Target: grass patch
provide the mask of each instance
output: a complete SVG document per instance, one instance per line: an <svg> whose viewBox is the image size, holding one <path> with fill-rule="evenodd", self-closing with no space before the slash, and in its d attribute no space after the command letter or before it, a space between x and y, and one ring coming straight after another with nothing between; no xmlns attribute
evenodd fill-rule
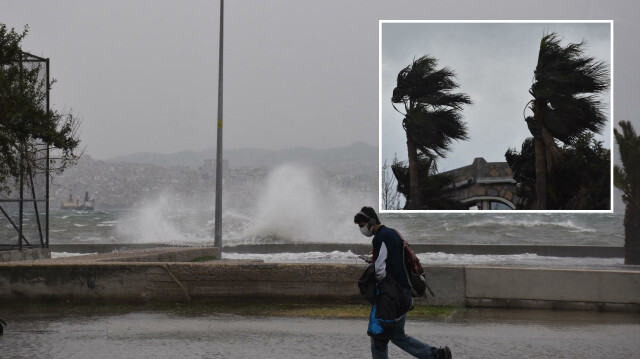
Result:
<svg viewBox="0 0 640 359"><path fill-rule="evenodd" d="M208 255L210 256L205 256L197 257L192 259L191 262L204 262L216 260L220 259L216 256L214 256Z"/></svg>
<svg viewBox="0 0 640 359"><path fill-rule="evenodd" d="M445 319L449 317L461 308L450 306L436 306L420 305L416 305L412 311L407 315L411 318L428 319L432 319L436 318Z"/></svg>
<svg viewBox="0 0 640 359"><path fill-rule="evenodd" d="M178 304L179 310L190 313L223 314L231 314L245 316L304 317L311 318L333 318L340 319L363 318L368 318L371 308L369 304L353 304L299 303L268 303L246 302L219 302L215 303L200 303ZM454 307L416 305L413 310L409 312L408 317L412 319L431 320L443 320L449 317L460 308Z"/></svg>
<svg viewBox="0 0 640 359"><path fill-rule="evenodd" d="M195 302L185 303L86 303L62 302L45 304L39 303L17 303L9 308L0 308L0 318L20 313L24 315L39 313L54 317L63 317L70 316L79 317L99 315L120 315L135 312L155 312L172 313L183 316L194 316L227 314L243 316L271 317L312 318L343 319L367 319L370 313L371 308L369 304L325 303L310 303L246 301L248 300L208 301L200 300ZM414 309L408 313L408 318L412 320L425 320L442 321L446 320L456 313L464 309L456 307L416 305Z"/></svg>

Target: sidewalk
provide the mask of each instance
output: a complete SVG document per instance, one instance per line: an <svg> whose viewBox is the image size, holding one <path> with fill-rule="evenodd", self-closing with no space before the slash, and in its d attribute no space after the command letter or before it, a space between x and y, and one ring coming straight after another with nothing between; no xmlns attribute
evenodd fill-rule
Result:
<svg viewBox="0 0 640 359"><path fill-rule="evenodd" d="M61 312L48 306L36 311L9 313L9 308L0 309L0 314L9 324L0 340L3 358L152 358L370 358L369 339L366 334L367 319L319 319L264 317L248 317L178 309L166 311L118 311L111 313L87 313L68 307ZM463 309L446 318L423 321L412 319L410 313L405 328L408 334L435 346L449 345L455 358L579 358L583 359L610 358L634 358L640 350L640 317L638 313L610 313L558 311L489 309ZM391 344L390 358L410 358Z"/></svg>

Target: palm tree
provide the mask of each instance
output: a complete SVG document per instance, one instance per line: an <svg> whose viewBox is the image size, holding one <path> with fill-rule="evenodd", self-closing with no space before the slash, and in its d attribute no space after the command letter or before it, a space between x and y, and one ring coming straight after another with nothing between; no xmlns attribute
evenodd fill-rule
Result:
<svg viewBox="0 0 640 359"><path fill-rule="evenodd" d="M458 201L454 199L455 192L454 179L450 174L444 173L438 173L435 167L435 160L428 157L421 153L418 157L418 173L420 177L420 185L419 196L421 203L429 203L429 209L442 210L462 210L467 208ZM394 175L397 179L397 192L401 193L407 198L411 198L409 192L410 188L409 171L405 162L395 161L391 167ZM404 209L408 209L405 203Z"/></svg>
<svg viewBox="0 0 640 359"><path fill-rule="evenodd" d="M563 161L555 164L553 171L547 174L550 185L547 194L547 200L550 208L562 210L607 210L611 208L611 171L611 162L610 150L604 147L602 142L595 140L594 135L588 132L575 141L574 145L563 145L561 149ZM519 153L514 149L509 149L505 154L506 160L513 172L513 177L518 183L517 193L519 200L516 204L517 209L535 209L536 201L535 140L529 136L522 144L522 148Z"/></svg>
<svg viewBox="0 0 640 359"><path fill-rule="evenodd" d="M546 192L546 174L551 171L553 164L561 160L560 150L555 141L556 139L566 144L571 144L584 133L590 131L598 134L608 119L603 112L603 106L597 96L609 88L609 72L605 63L584 55L584 42L562 46L555 32L542 36L537 64L534 74L534 82L529 91L533 98L527 105L534 115L526 118L527 123L535 141L536 173L536 191L538 209L547 209Z"/></svg>
<svg viewBox="0 0 640 359"><path fill-rule="evenodd" d="M404 116L402 124L407 136L410 190L405 209L421 209L425 207L420 200L420 184L418 170L418 151L434 161L439 157L445 157L444 152L449 150L453 140L468 140L466 126L460 113L462 105L471 103L469 96L463 93L451 93L459 85L454 81L455 73L448 67L436 69L439 60L426 55L416 60L399 72L397 79L397 85L394 89L391 101L395 109ZM404 104L404 112L400 111L394 104Z"/></svg>
<svg viewBox="0 0 640 359"><path fill-rule="evenodd" d="M622 130L622 134L614 127L614 133L619 150L622 166L615 165L614 170L614 185L623 192L622 198L626 206L624 221L625 233L625 264L640 265L640 138L633 129L631 123L627 121L620 121L619 124Z"/></svg>

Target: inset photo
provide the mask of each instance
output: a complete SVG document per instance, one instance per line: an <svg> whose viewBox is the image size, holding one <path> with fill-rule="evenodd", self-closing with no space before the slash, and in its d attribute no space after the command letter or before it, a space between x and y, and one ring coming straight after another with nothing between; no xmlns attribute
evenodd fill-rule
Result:
<svg viewBox="0 0 640 359"><path fill-rule="evenodd" d="M379 23L380 212L457 212L493 210L509 212L613 212L613 157L613 20L561 21L383 21Z"/></svg>

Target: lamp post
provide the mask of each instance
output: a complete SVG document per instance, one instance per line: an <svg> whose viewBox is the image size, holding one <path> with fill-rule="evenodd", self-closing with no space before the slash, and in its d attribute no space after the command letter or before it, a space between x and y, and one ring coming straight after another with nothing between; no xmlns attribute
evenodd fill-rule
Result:
<svg viewBox="0 0 640 359"><path fill-rule="evenodd" d="M214 245L219 249L219 257L222 258L222 167L223 163L222 158L222 140L223 118L223 22L224 0L220 0L220 24L219 47L219 63L218 86L218 103L217 126L217 141L216 164L216 185L215 208L215 218L214 241Z"/></svg>

